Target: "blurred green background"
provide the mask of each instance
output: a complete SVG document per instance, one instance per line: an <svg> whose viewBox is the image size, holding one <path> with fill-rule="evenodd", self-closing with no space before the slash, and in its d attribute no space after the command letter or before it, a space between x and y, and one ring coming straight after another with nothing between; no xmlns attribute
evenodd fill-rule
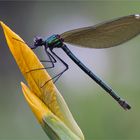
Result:
<svg viewBox="0 0 140 140"><path fill-rule="evenodd" d="M56 84L57 87L65 99L74 117L85 135L86 140L140 140L140 78L139 74L140 70L140 35L132 40L124 44L114 48L97 50L98 49L86 49L68 45L68 46L78 58L88 66L92 71L96 73L112 86L115 91L116 91L132 105L132 109L129 111L125 111L93 81L60 50L56 50L57 54L63 58L69 65L69 69L60 79ZM34 36L38 35L46 37L55 33L60 33L72 29L96 24L111 19L136 13L140 13L140 1L124 1L91 1L87 2L75 1L26 2L0 2L0 19L24 39L28 44L32 45ZM12 140L46 140L48 139L33 115L23 96L20 85L20 81L24 81L23 77L20 72L6 44L2 29L0 29L0 139ZM54 70L49 71L52 76L53 75L63 69L62 65L59 63ZM44 56L43 51L41 56Z"/></svg>

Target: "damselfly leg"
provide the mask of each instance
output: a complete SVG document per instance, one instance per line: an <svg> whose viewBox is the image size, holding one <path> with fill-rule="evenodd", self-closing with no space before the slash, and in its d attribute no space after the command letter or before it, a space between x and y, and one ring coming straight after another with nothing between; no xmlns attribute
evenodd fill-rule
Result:
<svg viewBox="0 0 140 140"><path fill-rule="evenodd" d="M68 64L65 63L52 49L50 49L51 53L45 48L46 55L48 56L49 60L39 60L42 62L49 62L53 65L49 67L40 68L36 69L33 69L27 72L28 73L33 71L47 69L53 68L56 66L53 64L57 62L56 57L65 67L65 69L50 79L44 83L41 87L41 88L45 86L48 82L54 79L56 80L52 81L55 83L61 76L67 69L68 71ZM36 47L31 47L31 49L35 49L38 47L34 46Z"/></svg>
<svg viewBox="0 0 140 140"><path fill-rule="evenodd" d="M52 53L50 53L46 50L45 50L47 57L48 55L49 60L39 60L42 62L47 62L51 63L52 66L40 68L30 70L27 72L25 73L27 73L38 70L49 69L54 68L54 63L56 63L57 62L55 58L50 54ZM32 48L31 47L31 49L32 49Z"/></svg>
<svg viewBox="0 0 140 140"><path fill-rule="evenodd" d="M65 66L65 69L58 74L49 80L45 82L42 87L45 86L49 81L51 81L51 80L55 79L54 81L54 84L61 77L63 73L68 70L69 67L68 67L68 64L66 63L53 51L53 49L50 49L51 52L59 61L62 62L63 65ZM56 78L56 79L55 79Z"/></svg>

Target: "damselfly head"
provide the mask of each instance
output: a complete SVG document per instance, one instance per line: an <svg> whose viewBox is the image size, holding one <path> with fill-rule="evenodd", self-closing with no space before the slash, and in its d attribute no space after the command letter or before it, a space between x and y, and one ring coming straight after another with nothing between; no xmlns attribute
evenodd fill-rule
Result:
<svg viewBox="0 0 140 140"><path fill-rule="evenodd" d="M45 45L45 42L42 37L35 37L33 41L34 41L34 46L36 47L40 46Z"/></svg>

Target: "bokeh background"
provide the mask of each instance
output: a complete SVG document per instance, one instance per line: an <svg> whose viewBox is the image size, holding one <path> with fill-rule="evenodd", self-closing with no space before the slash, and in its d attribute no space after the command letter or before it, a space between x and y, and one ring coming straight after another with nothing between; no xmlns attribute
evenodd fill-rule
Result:
<svg viewBox="0 0 140 140"><path fill-rule="evenodd" d="M64 59L69 65L69 69L59 80L56 84L57 87L65 99L74 117L85 135L86 140L140 140L140 59L140 35L132 40L124 44L114 48L97 50L99 49L87 49L69 45L68 46L78 58L88 66L92 71L96 73L109 84L124 98L131 103L132 107L131 111L125 111L93 81L70 60L62 51L56 49L56 53ZM38 35L41 36L46 37L55 33L60 33L72 29L96 24L111 19L136 13L140 13L140 1L83 1L47 1L45 2L0 2L0 19L24 39L28 44L32 45L34 36ZM46 140L48 139L33 115L23 96L20 85L20 81L24 81L23 77L20 72L7 46L2 29L0 29L0 139L12 140L39 140ZM63 67L59 62L55 69L49 71L51 75L54 75L63 69ZM38 50L40 57L45 57L42 50Z"/></svg>

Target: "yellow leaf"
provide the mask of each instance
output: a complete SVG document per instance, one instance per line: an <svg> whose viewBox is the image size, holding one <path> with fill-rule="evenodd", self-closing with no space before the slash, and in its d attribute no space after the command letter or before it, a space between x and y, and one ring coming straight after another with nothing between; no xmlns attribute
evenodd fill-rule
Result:
<svg viewBox="0 0 140 140"><path fill-rule="evenodd" d="M74 119L65 102L63 98L53 83L52 80L48 82L48 83L44 85L44 83L49 80L51 79L51 78L47 72L47 71L43 69L41 70L35 70L37 69L44 68L44 67L40 62L36 55L34 53L22 39L7 26L2 22L0 22L1 25L4 31L7 42L11 52L13 55L22 73L27 81L30 88L33 93L34 93L45 103L52 113L53 113L61 120L77 135L82 139L84 139L84 137L80 129ZM42 87L43 84L44 86Z"/></svg>
<svg viewBox="0 0 140 140"><path fill-rule="evenodd" d="M80 137L79 137L68 128L58 117L54 115L42 101L32 92L29 89L24 83L21 83L22 88L23 92L24 95L27 101L33 112L37 118L40 123L42 127L46 133L50 138L50 139L55 140L81 140Z"/></svg>
<svg viewBox="0 0 140 140"><path fill-rule="evenodd" d="M48 115L50 113L51 113L47 106L42 102L41 101L34 93L30 91L28 87L23 83L21 81L22 90L27 101L35 115L40 123L42 123L42 120L43 116Z"/></svg>

